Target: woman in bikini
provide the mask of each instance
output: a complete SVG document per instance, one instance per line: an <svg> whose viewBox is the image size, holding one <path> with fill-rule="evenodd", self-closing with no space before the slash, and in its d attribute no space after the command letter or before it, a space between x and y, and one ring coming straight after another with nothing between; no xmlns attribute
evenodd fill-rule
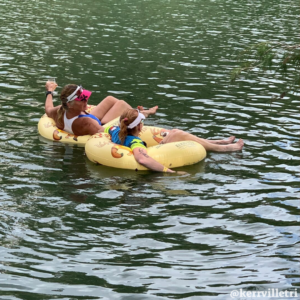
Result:
<svg viewBox="0 0 300 300"><path fill-rule="evenodd" d="M131 148L135 158L138 163L153 171L174 173L174 171L164 166L152 158L148 155L145 143L139 138L139 135L142 130L145 117L144 114L135 109L127 109L120 117L120 126L114 126L105 128L105 132L110 134L112 142L118 144ZM222 152L229 152L242 150L244 143L242 139L232 145L232 143L235 138L234 136L224 140L208 140L197 137L193 135L177 129L170 130L164 130L167 134L160 143L162 144L166 143L182 141L194 141L202 145L207 151Z"/></svg>
<svg viewBox="0 0 300 300"><path fill-rule="evenodd" d="M62 90L60 95L61 105L55 106L53 104L53 92L57 86L56 82L47 81L45 86L47 91L46 94L45 111L47 115L55 121L58 128L78 136L85 135L92 135L98 132L104 132L102 125L114 119L122 114L126 110L132 107L124 101L111 96L109 96L104 99L92 110L90 114L86 112L88 99L91 95L90 91L84 89L80 86L73 84L66 85ZM150 109L141 111L145 117L155 113L158 107L156 106Z"/></svg>

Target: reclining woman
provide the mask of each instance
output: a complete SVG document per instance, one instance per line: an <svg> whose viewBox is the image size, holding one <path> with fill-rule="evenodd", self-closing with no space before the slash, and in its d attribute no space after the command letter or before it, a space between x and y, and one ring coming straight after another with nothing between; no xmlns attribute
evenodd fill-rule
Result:
<svg viewBox="0 0 300 300"><path fill-rule="evenodd" d="M92 110L90 114L85 111L87 108L87 101L91 95L91 91L85 90L80 86L72 84L66 85L62 90L60 95L61 105L55 106L53 104L53 92L57 86L56 82L47 81L45 86L47 91L46 93L45 110L46 114L55 121L58 128L78 136L85 135L92 135L98 132L104 132L102 125L114 119L122 114L126 110L132 108L129 104L122 100L109 96L104 99ZM151 114L155 114L158 107L156 106L148 110L141 111L146 118Z"/></svg>
<svg viewBox="0 0 300 300"><path fill-rule="evenodd" d="M118 144L131 148L132 151L135 158L138 163L153 171L174 173L174 171L164 166L152 158L148 155L145 143L139 138L139 135L142 130L145 116L136 109L127 109L120 117L120 126L114 126L105 128L105 132L110 134L112 142ZM187 141L194 141L202 145L207 151L222 152L229 152L242 150L244 143L242 139L235 143L231 144L236 137L233 136L225 140L208 140L197 137L193 135L177 129L173 129L171 130L164 130L167 134L160 143L163 144L172 142Z"/></svg>

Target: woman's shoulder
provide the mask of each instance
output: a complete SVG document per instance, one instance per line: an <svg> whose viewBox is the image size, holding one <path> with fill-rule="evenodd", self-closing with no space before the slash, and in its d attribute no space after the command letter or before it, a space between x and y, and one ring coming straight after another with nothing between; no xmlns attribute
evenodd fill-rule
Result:
<svg viewBox="0 0 300 300"><path fill-rule="evenodd" d="M57 121L58 113L58 112L61 107L61 105L57 105L59 106L56 106L52 108L48 111L47 112L48 117L49 117L55 120L56 121Z"/></svg>
<svg viewBox="0 0 300 300"><path fill-rule="evenodd" d="M129 144L136 143L143 143L142 139L140 137L131 135L127 135L125 139L125 143L131 145Z"/></svg>
<svg viewBox="0 0 300 300"><path fill-rule="evenodd" d="M112 135L114 133L118 133L120 131L120 127L118 126L109 126L105 128L104 131L106 133L108 133Z"/></svg>

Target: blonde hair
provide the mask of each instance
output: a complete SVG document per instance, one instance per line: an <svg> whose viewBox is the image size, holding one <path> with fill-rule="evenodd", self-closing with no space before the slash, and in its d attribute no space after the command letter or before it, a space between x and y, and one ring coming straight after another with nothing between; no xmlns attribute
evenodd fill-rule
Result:
<svg viewBox="0 0 300 300"><path fill-rule="evenodd" d="M134 132L136 127L129 130L127 126L133 122L138 116L138 111L135 109L129 109L125 111L124 111L122 115L120 117L120 127L119 138L122 144L124 144L126 137Z"/></svg>
<svg viewBox="0 0 300 300"><path fill-rule="evenodd" d="M67 101L68 101L67 97L73 93L76 89L78 86L74 84L67 84L62 90L60 95L61 105L61 106L58 112L57 116L58 120L63 116L64 112L68 110L68 108Z"/></svg>

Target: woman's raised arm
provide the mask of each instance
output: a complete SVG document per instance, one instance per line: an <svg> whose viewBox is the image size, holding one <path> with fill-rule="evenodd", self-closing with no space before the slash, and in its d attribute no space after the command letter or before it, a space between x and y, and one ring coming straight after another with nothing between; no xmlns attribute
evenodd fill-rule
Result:
<svg viewBox="0 0 300 300"><path fill-rule="evenodd" d="M49 117L54 119L56 115L57 111L60 107L61 105L54 107L53 102L53 92L56 88L57 87L57 83L51 81L47 81L45 85L47 92L51 92L52 93L47 93L46 97L45 106L45 111L48 116Z"/></svg>

